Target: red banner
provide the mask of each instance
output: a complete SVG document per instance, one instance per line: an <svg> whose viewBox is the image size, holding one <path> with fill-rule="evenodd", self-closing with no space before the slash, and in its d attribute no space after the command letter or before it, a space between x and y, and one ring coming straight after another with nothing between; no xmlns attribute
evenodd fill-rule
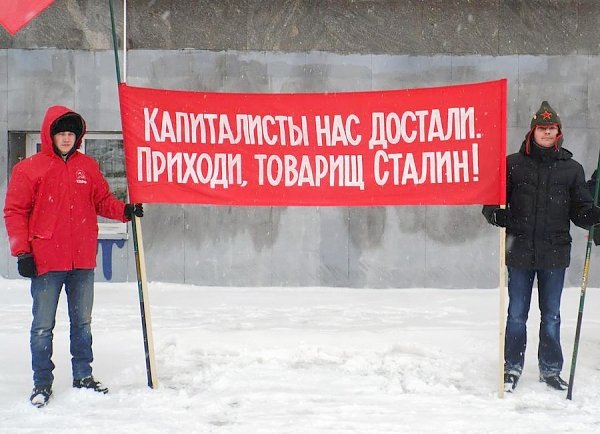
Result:
<svg viewBox="0 0 600 434"><path fill-rule="evenodd" d="M7 30L10 35L14 35L50 5L55 0L0 0L0 24Z"/></svg>
<svg viewBox="0 0 600 434"><path fill-rule="evenodd" d="M432 88L366 92L307 94L242 94L174 91L131 87L121 83L119 90L130 201L146 203L189 203L223 205L287 206L335 206L505 204L506 111L506 79L490 82Z"/></svg>

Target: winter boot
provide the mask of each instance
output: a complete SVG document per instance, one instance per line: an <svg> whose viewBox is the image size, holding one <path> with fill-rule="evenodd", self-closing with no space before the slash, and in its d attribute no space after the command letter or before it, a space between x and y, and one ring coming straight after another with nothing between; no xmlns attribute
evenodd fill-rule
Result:
<svg viewBox="0 0 600 434"><path fill-rule="evenodd" d="M30 399L31 404L39 408L44 407L48 402L52 394L51 385L36 385L33 389L31 394Z"/></svg>
<svg viewBox="0 0 600 434"><path fill-rule="evenodd" d="M108 393L108 387L103 386L101 382L95 380L93 376L89 376L84 378L73 381L73 387L76 388L90 389L96 392L102 393L104 394Z"/></svg>
<svg viewBox="0 0 600 434"><path fill-rule="evenodd" d="M562 391L563 390L567 390L568 386L568 383L561 378L558 374L553 374L555 375L545 376L547 377L540 376L540 382L543 382L551 388L553 389Z"/></svg>
<svg viewBox="0 0 600 434"><path fill-rule="evenodd" d="M511 392L515 389L519 379L519 376L511 373L505 373L504 376L504 391L507 392Z"/></svg>

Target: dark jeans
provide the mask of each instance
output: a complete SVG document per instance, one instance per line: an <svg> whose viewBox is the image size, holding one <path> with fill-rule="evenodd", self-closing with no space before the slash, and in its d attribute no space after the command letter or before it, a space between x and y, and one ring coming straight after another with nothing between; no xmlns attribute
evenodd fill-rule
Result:
<svg viewBox="0 0 600 434"><path fill-rule="evenodd" d="M63 285L67 296L68 310L70 322L70 350L72 357L72 372L74 380L91 376L91 363L93 359L92 348L91 319L94 291L94 270L77 269L66 272L49 272L32 279L31 288L31 293L33 300L33 318L30 334L30 343L34 385L51 385L54 379L53 370L55 366L52 361L53 347L53 333L58 302Z"/></svg>
<svg viewBox="0 0 600 434"><path fill-rule="evenodd" d="M505 371L520 375L523 369L527 337L526 323L529 311L534 279L537 274L539 306L541 317L539 336L538 360L540 375L544 377L559 374L563 365L563 357L560 342L560 302L564 283L565 269L534 270L508 267L508 284L509 302L505 341Z"/></svg>

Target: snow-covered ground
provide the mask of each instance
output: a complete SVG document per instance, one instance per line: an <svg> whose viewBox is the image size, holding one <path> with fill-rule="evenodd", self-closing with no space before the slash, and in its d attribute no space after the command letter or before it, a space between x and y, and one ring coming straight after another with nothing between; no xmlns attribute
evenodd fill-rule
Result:
<svg viewBox="0 0 600 434"><path fill-rule="evenodd" d="M530 319L530 339L525 370L516 393L497 398L498 358L498 290L387 289L383 290L324 288L212 288L151 282L150 297L159 386L156 390L148 389L136 284L97 284L94 320L94 375L110 388L108 396L71 388L66 305L62 296L55 332L55 371L54 396L47 408L35 409L28 401L31 385L29 350L30 299L27 280L0 280L0 433L461 433L600 433L600 290L588 289L573 401L565 400L566 393L554 391L538 382L536 356L538 320L535 298ZM563 340L565 359L564 377L568 379L580 290L570 287L563 296Z"/></svg>

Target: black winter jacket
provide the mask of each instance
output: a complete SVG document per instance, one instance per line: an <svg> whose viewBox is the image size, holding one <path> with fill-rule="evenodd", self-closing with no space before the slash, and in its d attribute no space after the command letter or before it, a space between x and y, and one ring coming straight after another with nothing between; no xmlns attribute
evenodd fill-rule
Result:
<svg viewBox="0 0 600 434"><path fill-rule="evenodd" d="M596 184L597 170L595 170L590 180L587 181L587 185L591 195L594 197ZM596 246L600 245L600 227L596 227L594 231L593 239L594 243Z"/></svg>
<svg viewBox="0 0 600 434"><path fill-rule="evenodd" d="M584 171L581 165L572 158L572 153L564 148L542 150L535 145L531 146L531 155L525 154L525 141L520 151L507 157L506 264L511 267L538 269L567 268L570 263L571 238L570 233L570 221L586 230L600 220L600 209L593 207L593 199L586 185ZM491 224L493 220L493 213L499 206L484 206L483 213Z"/></svg>

